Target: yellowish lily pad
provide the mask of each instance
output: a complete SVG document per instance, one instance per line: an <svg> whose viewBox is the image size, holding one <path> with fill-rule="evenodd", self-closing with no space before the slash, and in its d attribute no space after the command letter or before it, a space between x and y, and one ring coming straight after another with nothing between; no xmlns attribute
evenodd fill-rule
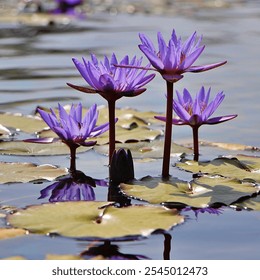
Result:
<svg viewBox="0 0 260 280"><path fill-rule="evenodd" d="M55 166L47 164L45 165L36 165L31 163L19 162L0 162L0 183L2 184L6 183L19 182L26 183L24 182L29 182L37 180L46 180L51 181L60 176L67 174L68 172L66 168L59 168Z"/></svg>
<svg viewBox="0 0 260 280"><path fill-rule="evenodd" d="M36 156L57 155L69 155L70 151L69 147L60 141L52 143L45 144L39 143L35 143L19 141L6 141L4 142L0 142L0 154L11 155ZM92 147L84 147L82 146L77 149L77 153L89 151L88 150L92 149Z"/></svg>
<svg viewBox="0 0 260 280"><path fill-rule="evenodd" d="M3 126L10 128L12 128L18 131L21 131L32 134L45 128L48 127L44 121L39 117L37 116L17 114L7 113L0 113L0 121Z"/></svg>
<svg viewBox="0 0 260 280"><path fill-rule="evenodd" d="M164 142L159 140L156 140L152 141L142 141L135 143L117 143L116 145L116 149L122 148L131 150L131 151L133 158L154 158L152 159L162 158L163 156ZM171 156L179 156L182 154L189 154L193 151L192 150L183 146L173 143L172 142L171 149ZM108 145L95 145L94 150L102 154L108 154L108 149L109 149Z"/></svg>
<svg viewBox="0 0 260 280"><path fill-rule="evenodd" d="M184 170L194 173L202 173L207 174L218 175L230 178L236 178L242 180L252 180L260 184L260 157L241 157L231 158L221 157L208 162L197 162L189 160L182 160L184 161L175 165Z"/></svg>
<svg viewBox="0 0 260 280"><path fill-rule="evenodd" d="M240 198L246 196L259 192L259 189L253 183L243 183L239 180L220 177L212 177L204 176L189 182L183 181L176 178L171 178L168 180L164 180L159 177L152 177L148 176L140 180L134 180L128 183L123 183L119 185L124 194L130 197L146 201L153 204L159 204L165 202L179 205L197 207L199 208L204 207L208 207L218 203L218 204L229 205L231 204Z"/></svg>
<svg viewBox="0 0 260 280"><path fill-rule="evenodd" d="M26 234L26 231L22 229L6 228L0 228L0 240L12 238L19 236L21 236Z"/></svg>
<svg viewBox="0 0 260 280"><path fill-rule="evenodd" d="M184 218L175 211L159 206L138 205L121 208L117 208L106 202L89 202L78 201L76 202L63 202L33 206L26 208L8 216L8 222L14 227L28 229L31 233L44 234L57 234L68 237L90 239L111 239L125 237L147 236L157 230L169 230L174 226L184 221Z"/></svg>

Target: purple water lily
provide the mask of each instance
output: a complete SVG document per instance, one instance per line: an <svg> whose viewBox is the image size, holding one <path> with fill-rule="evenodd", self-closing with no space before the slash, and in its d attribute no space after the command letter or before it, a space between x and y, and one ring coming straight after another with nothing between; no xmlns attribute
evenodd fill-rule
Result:
<svg viewBox="0 0 260 280"><path fill-rule="evenodd" d="M172 118L172 124L177 125L190 125L193 130L194 154L194 160L198 160L199 153L198 140L198 130L201 125L206 124L211 125L221 123L233 119L238 116L235 114L230 115L215 117L211 117L216 110L222 102L225 96L223 92L219 92L210 103L209 101L211 89L210 87L206 92L205 87L201 87L194 99L192 97L188 90L184 89L182 94L176 91L177 96L177 100L174 100L173 105L173 109L179 118ZM160 119L158 120L166 121L165 117L156 116L155 118Z"/></svg>
<svg viewBox="0 0 260 280"><path fill-rule="evenodd" d="M193 66L193 63L196 61L203 51L206 45L200 45L202 40L202 35L198 39L195 31L184 43L180 37L178 39L174 29L167 45L160 31L157 35L159 51L156 50L153 43L147 36L143 34L138 34L142 42L139 46L140 50L144 53L149 60L152 65L162 76L165 80L174 83L183 78L183 74L186 72L201 72L209 70L220 66L226 63L226 61L202 66Z"/></svg>
<svg viewBox="0 0 260 280"><path fill-rule="evenodd" d="M142 44L139 45L140 50L144 53L154 68L149 69L158 71L166 81L167 89L166 121L165 130L165 136L163 160L162 175L166 179L169 175L170 155L171 151L172 131L172 113L173 91L173 84L183 78L183 74L187 72L203 72L220 66L226 63L226 61L202 66L193 66L193 64L198 58L204 50L205 46L201 45L202 37L197 38L197 33L195 32L185 41L177 37L174 29L167 45L161 33L159 31L157 35L158 43L158 51L154 46L151 40L145 34L139 34Z"/></svg>
<svg viewBox="0 0 260 280"><path fill-rule="evenodd" d="M140 70L131 67L141 67L142 59L138 59L135 57L130 61L128 56L125 56L119 63L114 53L110 60L106 55L104 58L104 62L101 61L99 62L94 54L91 55L91 61L86 61L83 57L83 64L77 59L73 58L73 62L80 73L85 80L91 87L81 87L68 83L68 85L80 91L88 93L98 93L108 101L115 101L123 96L130 97L136 96L142 93L147 89L142 87L153 79L155 75L151 74L146 76L147 70ZM125 66L129 65L131 68L122 67L117 67L114 65L121 65Z"/></svg>
<svg viewBox="0 0 260 280"><path fill-rule="evenodd" d="M146 76L147 70L136 69L141 66L142 60L135 57L131 60L126 55L119 63L114 53L109 61L106 55L103 62L99 62L93 53L90 61L86 61L83 57L83 63L73 57L74 63L81 75L89 85L91 87L86 87L78 86L68 83L68 85L77 90L88 93L97 93L107 100L108 104L110 129L109 130L109 163L111 163L112 155L115 149L115 125L114 121L115 117L115 101L124 96L129 97L137 96L147 90L142 86L144 86L153 79L155 75L151 74ZM115 66L117 65L123 65L123 68ZM128 65L131 66L130 68L124 67Z"/></svg>
<svg viewBox="0 0 260 280"><path fill-rule="evenodd" d="M97 126L96 125L98 117L97 105L96 104L90 107L84 117L82 115L82 106L80 102L77 106L72 105L69 114L59 103L58 107L59 113L58 117L52 108L50 113L40 109L38 111L42 118L50 128L53 131L57 134L61 141L65 143L70 149L71 157L71 162L70 171L72 172L76 170L75 162L76 150L79 146L92 146L96 144L96 141L85 141L89 138L95 137L105 132L109 129L109 123L107 123ZM39 139L29 139L24 141L30 142L43 143L50 143L59 139L41 138Z"/></svg>

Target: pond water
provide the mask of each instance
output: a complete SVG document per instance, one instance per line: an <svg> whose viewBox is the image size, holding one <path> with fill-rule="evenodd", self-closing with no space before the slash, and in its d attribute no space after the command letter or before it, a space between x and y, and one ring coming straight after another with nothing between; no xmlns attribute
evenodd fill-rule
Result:
<svg viewBox="0 0 260 280"><path fill-rule="evenodd" d="M260 113L258 100L259 86L260 5L258 1L136 1L129 0L120 5L117 1L88 1L86 18L71 20L58 16L47 25L48 16L26 19L20 15L15 16L11 6L15 1L1 1L2 17L0 23L0 112L32 114L37 106L56 107L58 102L64 105L81 101L86 108L93 104L104 105L104 100L98 95L88 95L74 91L65 84L69 82L78 85L83 83L70 58L88 57L91 52L98 56L109 55L114 52L122 58L125 54L142 56L138 48L139 41L138 33L143 32L155 41L157 32L161 31L165 38L169 38L173 27L181 37L187 37L195 30L203 36L206 49L199 59L199 65L226 60L229 62L224 66L201 74L187 74L175 87L181 91L184 87L195 93L203 84L215 93L223 90L226 95L225 100L219 109L218 114L239 114L236 119L220 125L203 127L200 132L201 139L207 141L238 143L256 147L260 146L260 132L259 123ZM226 207L220 215L202 213L195 217L194 213L186 212L187 218L184 224L176 227L170 232L171 242L170 259L260 259L260 211L236 211ZM90 242L64 238L43 236L34 234L0 241L0 258L15 256L22 256L28 259L43 259L46 254L79 254L89 246ZM38 201L40 190L47 186L49 182L38 184L8 184L0 185L0 205L8 205L19 207L47 202L47 198ZM130 107L142 111L164 112L165 101L163 97L166 85L158 75L149 85L148 91L136 98L121 98L116 105L121 108ZM142 255L152 259L164 259L168 239L162 234L155 234L146 239L124 242L115 242L121 252L127 254ZM78 155L77 168L95 178L103 178L107 176L107 158L92 151ZM67 167L64 163L69 161L67 156L39 157L1 155L1 161L30 162L37 164L49 163ZM136 179L148 175L158 176L161 170L161 160L146 165L135 161ZM192 142L190 127L174 127L173 141L180 143ZM235 154L240 152L232 151L202 149L206 158L213 158L219 154ZM102 199L107 196L103 188L97 188L96 196ZM182 176L177 169L171 167L170 173L175 176ZM0 227L5 227L5 220L0 218ZM89 164L93 160L95 164Z"/></svg>

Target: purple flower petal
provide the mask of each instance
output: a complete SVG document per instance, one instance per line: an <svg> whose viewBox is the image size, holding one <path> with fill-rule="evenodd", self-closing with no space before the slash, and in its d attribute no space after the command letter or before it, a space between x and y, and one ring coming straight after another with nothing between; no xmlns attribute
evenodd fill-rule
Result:
<svg viewBox="0 0 260 280"><path fill-rule="evenodd" d="M180 92L176 91L177 99L173 103L173 109L180 119L174 119L172 124L181 125L186 124L194 127L198 127L204 124L215 124L227 121L233 119L238 115L234 115L222 116L208 119L216 110L219 106L223 100L225 96L223 92L219 92L209 104L208 104L210 93L210 88L206 91L204 87L201 87L196 96L193 100L188 90L184 88L182 96ZM165 118L161 116L160 120L164 120Z"/></svg>
<svg viewBox="0 0 260 280"><path fill-rule="evenodd" d="M84 141L90 137L97 136L108 130L109 126L108 123L103 124L99 126L96 126L97 118L98 118L97 105L95 104L91 107L82 119L82 106L80 102L77 106L73 105L71 107L69 114L66 111L59 103L58 107L59 113L59 118L55 115L53 110L51 110L51 113L47 113L39 109L39 112L43 119L47 124L50 124L50 128L58 135L61 140L69 146L73 143L77 146L81 145L84 146L91 146L97 143L93 141L86 142ZM49 143L53 142L52 138L45 139L36 139L34 140L30 139L26 140L27 142L44 143Z"/></svg>
<svg viewBox="0 0 260 280"><path fill-rule="evenodd" d="M227 63L227 61L223 61L225 62L221 62L213 64L212 64L201 66L192 66L185 70L188 72L201 72L213 69L223 65Z"/></svg>
<svg viewBox="0 0 260 280"><path fill-rule="evenodd" d="M237 115L235 114L233 115L229 115L217 117L211 118L206 121L206 124L213 125L211 124L216 124L228 121L237 117Z"/></svg>
<svg viewBox="0 0 260 280"><path fill-rule="evenodd" d="M161 70L163 70L164 66L163 62L160 59L156 54L150 51L147 47L143 45L139 45L140 50L146 55L150 62L156 69L160 71Z"/></svg>

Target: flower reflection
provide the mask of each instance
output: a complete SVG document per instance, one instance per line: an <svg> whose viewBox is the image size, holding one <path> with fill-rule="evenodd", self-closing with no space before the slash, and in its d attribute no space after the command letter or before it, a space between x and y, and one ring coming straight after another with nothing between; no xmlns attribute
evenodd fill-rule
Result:
<svg viewBox="0 0 260 280"><path fill-rule="evenodd" d="M67 177L61 179L40 191L41 195L38 199L43 199L49 197L49 202L72 201L78 201L82 200L89 201L94 201L96 197L95 196L94 188L98 185L103 185L104 187L107 183L103 180L96 180L86 175L82 172L77 170L77 171Z"/></svg>
<svg viewBox="0 0 260 280"><path fill-rule="evenodd" d="M116 245L112 245L110 241L105 241L104 244L97 246L91 246L85 251L84 251L80 254L82 258L89 259L96 259L117 260L137 260L150 259L145 256L141 255L130 254L126 254L119 252L119 247Z"/></svg>
<svg viewBox="0 0 260 280"><path fill-rule="evenodd" d="M198 217L198 215L202 213L207 213L212 214L219 215L223 213L223 209L219 208L211 207L200 208L192 207L189 206L184 208L181 210L185 212L188 211L193 211L197 219Z"/></svg>

